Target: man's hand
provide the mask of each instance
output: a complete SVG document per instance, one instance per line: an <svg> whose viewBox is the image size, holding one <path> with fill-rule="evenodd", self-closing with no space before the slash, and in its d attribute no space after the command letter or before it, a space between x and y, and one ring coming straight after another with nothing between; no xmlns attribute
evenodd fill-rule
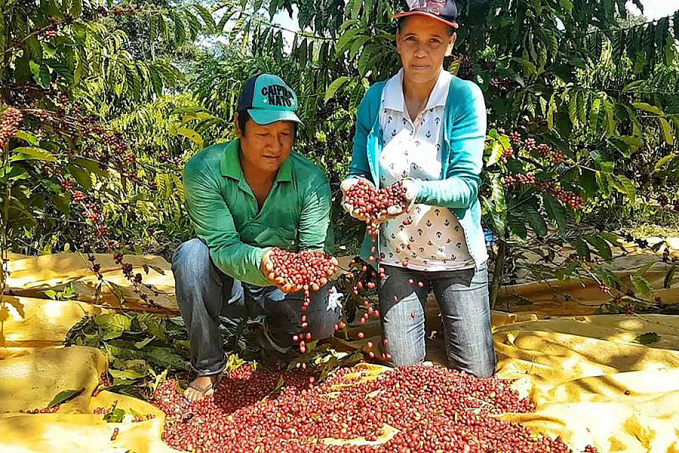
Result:
<svg viewBox="0 0 679 453"><path fill-rule="evenodd" d="M304 289L285 281L285 279L279 276L278 277L275 275L274 268L273 264L269 257L270 254L273 249L268 249L264 254L261 263L261 269L265 277L275 286L276 286L284 292L287 293L292 293L300 291Z"/></svg>
<svg viewBox="0 0 679 453"><path fill-rule="evenodd" d="M286 293L295 293L303 290L306 291L317 291L328 283L328 278L332 277L339 265L339 264L335 257L331 257L330 262L333 268L328 271L328 277L321 277L318 283L311 283L311 285L305 285L301 286L288 282L282 277L276 276L273 263L269 256L272 250L273 249L268 249L262 258L261 269L266 278L274 285Z"/></svg>
<svg viewBox="0 0 679 453"><path fill-rule="evenodd" d="M363 181L374 188L374 186L369 180L352 177L345 180L341 183L340 188L343 194L342 202L342 206L346 212L350 214L351 216L360 220L364 221L368 218L363 214L361 214L359 210L354 208L354 206L347 201L347 192L356 184L360 181Z"/></svg>

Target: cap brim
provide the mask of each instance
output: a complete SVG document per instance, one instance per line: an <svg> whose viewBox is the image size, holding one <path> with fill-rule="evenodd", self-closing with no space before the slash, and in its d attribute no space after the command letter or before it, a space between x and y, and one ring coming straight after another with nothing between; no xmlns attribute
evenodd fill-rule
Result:
<svg viewBox="0 0 679 453"><path fill-rule="evenodd" d="M298 117L294 112L285 110L275 110L253 109L248 109L248 113L254 122L260 125L266 125L280 121L291 121L303 125L302 121Z"/></svg>
<svg viewBox="0 0 679 453"><path fill-rule="evenodd" d="M457 29L459 26L457 22L451 21L446 20L440 17L430 13L423 11L410 11L406 12L399 13L391 17L394 19L415 15L420 15L428 17L443 23L449 26Z"/></svg>

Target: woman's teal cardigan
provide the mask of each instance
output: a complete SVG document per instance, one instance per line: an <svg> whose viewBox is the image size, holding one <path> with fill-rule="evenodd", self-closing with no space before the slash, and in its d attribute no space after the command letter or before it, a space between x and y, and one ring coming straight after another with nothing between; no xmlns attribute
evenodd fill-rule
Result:
<svg viewBox="0 0 679 453"><path fill-rule="evenodd" d="M458 219L463 228L468 248L477 268L487 261L488 256L481 224L481 207L478 196L483 160L487 121L485 104L482 92L478 86L472 82L453 77L451 82L445 109L444 126L444 140L442 146L442 171L439 180L428 181L416 180L418 191L416 203L445 207L449 208ZM384 145L379 119L382 94L385 82L379 82L370 88L361 103L358 111L356 132L354 138L352 161L349 170L349 177L365 177L377 185L379 181L379 156ZM372 245L371 237L366 234L361 251L361 257L368 262Z"/></svg>

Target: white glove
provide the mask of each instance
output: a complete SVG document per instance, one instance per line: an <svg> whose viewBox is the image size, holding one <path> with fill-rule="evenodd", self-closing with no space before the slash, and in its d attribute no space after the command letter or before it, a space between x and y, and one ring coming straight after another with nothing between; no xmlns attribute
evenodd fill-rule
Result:
<svg viewBox="0 0 679 453"><path fill-rule="evenodd" d="M350 214L351 216L360 220L365 221L367 217L356 210L353 205L347 202L346 197L347 192L356 184L360 181L362 181L374 188L374 186L368 179L353 177L351 177L346 179L341 183L340 188L342 192L343 196L342 201L342 206L346 212Z"/></svg>

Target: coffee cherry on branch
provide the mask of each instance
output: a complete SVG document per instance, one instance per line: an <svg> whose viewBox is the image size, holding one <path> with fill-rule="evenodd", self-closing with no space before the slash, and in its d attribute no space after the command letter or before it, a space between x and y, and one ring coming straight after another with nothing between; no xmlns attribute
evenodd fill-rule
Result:
<svg viewBox="0 0 679 453"><path fill-rule="evenodd" d="M19 125L23 119L23 115L21 111L15 108L9 107L3 112L2 119L0 122L0 149L4 148L10 139L16 135Z"/></svg>
<svg viewBox="0 0 679 453"><path fill-rule="evenodd" d="M517 132L511 132L509 136L511 143L515 145L519 145L519 146L523 143L522 140L521 135Z"/></svg>
<svg viewBox="0 0 679 453"><path fill-rule="evenodd" d="M85 194L81 191L77 190L73 192L73 200L75 203L79 203L85 200Z"/></svg>
<svg viewBox="0 0 679 453"><path fill-rule="evenodd" d="M507 175L502 177L502 181L504 189L512 189L527 185L534 185L536 189L546 193L566 204L574 210L579 210L584 208L585 204L584 199L573 192L557 187L556 181L537 181L535 175L531 174L518 174L514 175Z"/></svg>

